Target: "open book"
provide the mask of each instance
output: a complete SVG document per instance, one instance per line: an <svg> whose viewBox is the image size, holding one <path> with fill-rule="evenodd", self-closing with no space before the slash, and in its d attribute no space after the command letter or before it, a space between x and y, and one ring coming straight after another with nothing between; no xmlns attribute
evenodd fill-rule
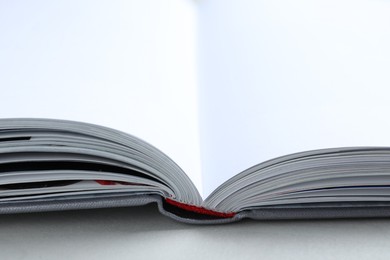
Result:
<svg viewBox="0 0 390 260"><path fill-rule="evenodd" d="M387 149L390 145L389 96L390 72L390 3L386 1L290 1L180 0L114 1L49 2L10 4L0 10L0 78L0 113L2 132L3 191L1 212L9 212L137 205L156 201L163 213L186 221L223 222L245 218L382 216L387 214ZM9 120L4 118L50 118L70 121ZM136 136L161 150L165 155L143 142L122 132ZM60 193L68 193L70 188L75 197L58 197ZM43 182L47 172L56 172Z"/></svg>
<svg viewBox="0 0 390 260"><path fill-rule="evenodd" d="M191 223L219 223L235 221L244 218L263 219L274 218L297 218L387 216L390 212L390 148L371 147L338 148L309 151L284 156L260 163L238 174L222 184L209 196L203 200L194 184L176 163L158 149L136 137L107 127L72 121L43 119L0 119L0 213L9 213L105 207L131 206L157 202L162 213L175 219Z"/></svg>

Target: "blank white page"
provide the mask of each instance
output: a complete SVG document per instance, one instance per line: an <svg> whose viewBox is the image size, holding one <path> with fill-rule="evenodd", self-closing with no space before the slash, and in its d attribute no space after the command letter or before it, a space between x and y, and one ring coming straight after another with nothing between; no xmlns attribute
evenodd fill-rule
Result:
<svg viewBox="0 0 390 260"><path fill-rule="evenodd" d="M173 0L119 1L53 1L9 1L0 3L0 117L27 117L56 118L83 121L112 127L137 136L152 144L167 154L184 169L199 188L201 184L199 147L196 69L196 8L192 1Z"/></svg>
<svg viewBox="0 0 390 260"><path fill-rule="evenodd" d="M199 2L199 60L201 145L204 195L207 195L225 180L250 166L281 155L307 150L330 147L357 146L390 146L390 121L388 115L390 108L390 2L365 0L287 1L212 0Z"/></svg>

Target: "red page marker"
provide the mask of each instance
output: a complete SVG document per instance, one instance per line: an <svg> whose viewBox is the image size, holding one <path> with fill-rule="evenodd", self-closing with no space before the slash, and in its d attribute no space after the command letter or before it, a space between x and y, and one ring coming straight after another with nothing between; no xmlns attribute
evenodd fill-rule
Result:
<svg viewBox="0 0 390 260"><path fill-rule="evenodd" d="M227 213L215 211L201 207L192 205L184 204L168 198L166 198L165 201L169 204L185 210L190 211L201 214L218 217L223 218L230 218L234 217L236 213L232 212Z"/></svg>

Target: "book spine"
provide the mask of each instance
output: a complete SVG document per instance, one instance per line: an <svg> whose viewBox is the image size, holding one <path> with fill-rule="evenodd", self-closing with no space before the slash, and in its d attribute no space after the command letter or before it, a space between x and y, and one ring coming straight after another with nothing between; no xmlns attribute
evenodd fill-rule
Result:
<svg viewBox="0 0 390 260"><path fill-rule="evenodd" d="M179 217L184 218L191 218L200 220L221 219L226 219L233 218L237 214L234 212L221 212L205 208L200 206L192 205L184 203L168 198L163 198L163 201L171 207L163 206L165 210L172 213ZM141 184L132 183L126 182L122 182L107 180L94 180L101 185L119 185L117 184L126 185L143 185Z"/></svg>
<svg viewBox="0 0 390 260"><path fill-rule="evenodd" d="M167 203L178 208L192 212L196 213L213 217L222 218L232 218L237 214L234 212L226 212L228 213L211 210L203 207L191 205L183 203L173 200L169 198L166 198L165 201Z"/></svg>

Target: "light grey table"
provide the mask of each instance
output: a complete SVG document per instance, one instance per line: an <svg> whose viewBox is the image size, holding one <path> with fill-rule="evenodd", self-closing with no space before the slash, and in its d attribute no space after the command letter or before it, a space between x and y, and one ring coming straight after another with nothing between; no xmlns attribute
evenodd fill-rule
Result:
<svg viewBox="0 0 390 260"><path fill-rule="evenodd" d="M147 259L390 259L390 219L288 221L270 221L262 222L249 220L234 224L205 226L197 226L179 223L160 215L154 205L142 206L144 207L43 213L8 215L0 215L0 259L136 259L140 258Z"/></svg>

